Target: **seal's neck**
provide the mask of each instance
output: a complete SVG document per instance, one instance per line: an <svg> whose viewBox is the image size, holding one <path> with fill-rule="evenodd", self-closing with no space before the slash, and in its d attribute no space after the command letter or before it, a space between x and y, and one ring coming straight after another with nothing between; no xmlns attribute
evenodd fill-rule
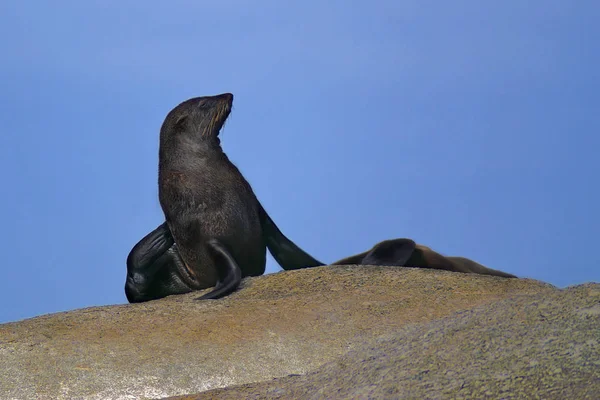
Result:
<svg viewBox="0 0 600 400"><path fill-rule="evenodd" d="M218 137L206 137L202 138L196 137L192 138L185 135L181 135L177 137L173 137L161 141L159 148L159 162L162 167L173 168L179 169L180 166L186 166L193 165L198 162L221 159L225 155L220 145L220 141Z"/></svg>

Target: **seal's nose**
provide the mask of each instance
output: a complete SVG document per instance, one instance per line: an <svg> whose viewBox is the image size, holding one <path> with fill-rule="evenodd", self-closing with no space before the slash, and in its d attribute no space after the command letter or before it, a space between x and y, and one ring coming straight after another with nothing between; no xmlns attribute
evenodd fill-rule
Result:
<svg viewBox="0 0 600 400"><path fill-rule="evenodd" d="M234 97L232 93L224 93L218 96L230 102L232 102Z"/></svg>

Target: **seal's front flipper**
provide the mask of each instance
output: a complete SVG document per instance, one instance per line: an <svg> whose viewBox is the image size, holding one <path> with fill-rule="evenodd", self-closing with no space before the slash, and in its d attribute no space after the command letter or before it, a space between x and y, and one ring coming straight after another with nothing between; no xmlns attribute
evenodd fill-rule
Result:
<svg viewBox="0 0 600 400"><path fill-rule="evenodd" d="M258 201L259 215L264 237L267 247L275 260L284 270L291 270L326 265L311 256L300 248L283 234Z"/></svg>
<svg viewBox="0 0 600 400"><path fill-rule="evenodd" d="M222 243L215 239L208 240L208 247L215 257L215 264L218 268L219 280L214 290L196 299L196 300L217 299L230 293L237 289L241 282L242 276L242 271L233 257Z"/></svg>
<svg viewBox="0 0 600 400"><path fill-rule="evenodd" d="M415 250L416 244L412 239L391 239L376 244L366 255L361 262L362 265L391 266L405 266Z"/></svg>

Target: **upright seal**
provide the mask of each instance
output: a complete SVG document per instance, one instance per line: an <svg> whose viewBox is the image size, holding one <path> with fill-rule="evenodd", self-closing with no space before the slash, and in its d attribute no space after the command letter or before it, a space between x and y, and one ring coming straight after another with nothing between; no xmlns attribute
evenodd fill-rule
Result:
<svg viewBox="0 0 600 400"><path fill-rule="evenodd" d="M277 262L291 269L322 265L283 235L258 201L249 184L221 149L218 135L231 110L234 95L226 93L221 95L192 98L180 104L169 112L161 128L159 154L159 200L167 221L144 237L132 250L127 259L128 273L125 291L130 302L144 301L168 295L213 287L216 288L199 299L212 299L221 297L235 290L243 277L264 274L267 245Z"/></svg>

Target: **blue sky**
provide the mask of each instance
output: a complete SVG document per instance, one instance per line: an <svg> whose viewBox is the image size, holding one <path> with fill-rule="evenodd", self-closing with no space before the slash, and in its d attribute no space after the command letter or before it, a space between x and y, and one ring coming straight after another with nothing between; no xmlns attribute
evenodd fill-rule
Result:
<svg viewBox="0 0 600 400"><path fill-rule="evenodd" d="M300 246L324 262L332 262L390 238L410 237L447 255L463 255L488 266L561 286L600 280L599 232L600 58L600 5L592 1L450 1L301 1L140 2L106 1L6 1L0 5L1 70L0 117L2 128L0 157L3 185L0 210L4 228L0 232L1 274L5 283L0 295L0 322L88 306L124 303L125 256L140 238L164 220L157 198L158 130L168 111L186 98L229 92L235 95L234 110L222 134L222 145L281 229ZM271 273L280 269L270 258L266 268Z"/></svg>

